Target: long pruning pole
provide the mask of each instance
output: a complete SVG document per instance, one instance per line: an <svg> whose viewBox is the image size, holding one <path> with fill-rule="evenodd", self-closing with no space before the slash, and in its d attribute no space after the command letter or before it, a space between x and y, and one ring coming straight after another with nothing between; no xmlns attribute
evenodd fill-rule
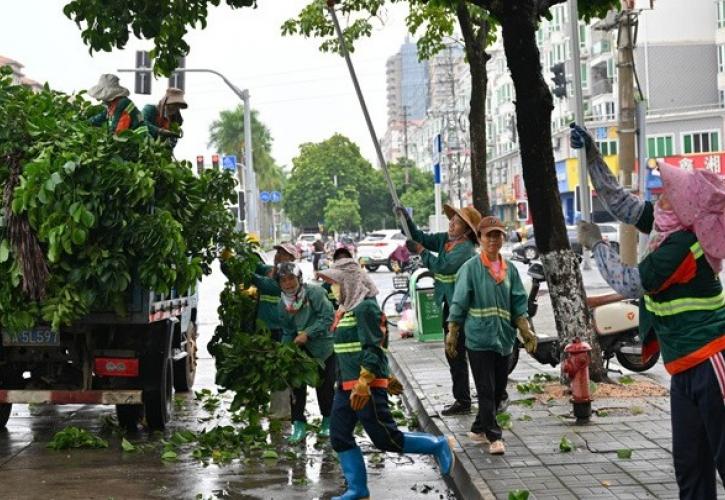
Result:
<svg viewBox="0 0 725 500"><path fill-rule="evenodd" d="M401 205L386 163L372 122L353 66L334 7L337 0L327 0L327 7L333 22L340 45L340 51L345 59L365 120L375 148L379 163L383 171L392 200L395 208ZM411 233L405 217L400 216L400 219L404 234L410 239Z"/></svg>

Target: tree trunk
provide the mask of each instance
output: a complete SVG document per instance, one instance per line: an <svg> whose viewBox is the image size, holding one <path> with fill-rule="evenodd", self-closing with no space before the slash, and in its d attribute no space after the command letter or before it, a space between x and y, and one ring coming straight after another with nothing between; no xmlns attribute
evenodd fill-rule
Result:
<svg viewBox="0 0 725 500"><path fill-rule="evenodd" d="M487 181L486 108L487 75L486 64L490 57L485 50L490 26L487 19L483 19L478 26L478 33L475 32L474 25L465 0L459 0L457 6L456 13L462 33L471 77L471 92L469 118L470 136L470 163L473 206L483 215L491 215Z"/></svg>
<svg viewBox="0 0 725 500"><path fill-rule="evenodd" d="M570 248L565 227L556 177L551 137L551 114L553 107L552 97L541 71L540 56L535 37L537 14L534 0L520 0L502 3L499 17L502 28L504 48L516 93L516 114L524 181L534 222L537 246L541 251L558 334L563 347L576 336L588 341L592 347L591 379L597 381L604 380L606 376L597 339L593 334L591 315L585 303L585 294L582 277L576 256Z"/></svg>

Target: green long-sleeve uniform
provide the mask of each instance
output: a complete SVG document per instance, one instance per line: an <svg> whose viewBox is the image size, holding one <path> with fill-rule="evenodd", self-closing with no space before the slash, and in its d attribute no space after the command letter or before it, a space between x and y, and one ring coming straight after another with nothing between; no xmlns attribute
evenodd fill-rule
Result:
<svg viewBox="0 0 725 500"><path fill-rule="evenodd" d="M259 263L252 278L253 285L257 287L259 295L259 302L257 318L265 323L269 330L281 330L282 326L280 317L279 306L281 294L281 289L276 280L268 276L271 266L260 264Z"/></svg>
<svg viewBox="0 0 725 500"><path fill-rule="evenodd" d="M282 300L278 305L279 314L281 319L283 333L282 342L292 342L299 333L305 332L309 338L304 347L310 355L319 361L324 362L333 352L334 337L330 329L333 321L334 311L325 291L319 286L304 284L306 297L302 307L294 314L287 311Z"/></svg>
<svg viewBox="0 0 725 500"><path fill-rule="evenodd" d="M427 234L418 229L412 221L408 221L409 226L413 240L422 244L425 249L420 255L424 266L434 273L435 284L434 297L436 302L441 303L445 300L448 304L452 303L456 279L456 274L463 264L472 257L476 255L475 247L471 241L467 240L457 243L447 250L448 236L447 232ZM436 252L437 256L432 253Z"/></svg>
<svg viewBox="0 0 725 500"><path fill-rule="evenodd" d="M386 352L388 347L388 336L377 301L373 298L367 298L351 310L346 312L338 324L334 334L334 347L337 364L337 376L340 387L344 390L351 390L359 378L361 369L364 368L374 374L376 378L369 387L387 387L388 379L390 374Z"/></svg>
<svg viewBox="0 0 725 500"><path fill-rule="evenodd" d="M458 272L455 291L450 307L449 322L464 324L466 348L476 351L493 351L503 356L511 354L515 343L516 335L515 320L521 317L528 317L527 308L527 295L515 265L506 260L507 269L506 276L502 282L497 284L478 256L467 261Z"/></svg>

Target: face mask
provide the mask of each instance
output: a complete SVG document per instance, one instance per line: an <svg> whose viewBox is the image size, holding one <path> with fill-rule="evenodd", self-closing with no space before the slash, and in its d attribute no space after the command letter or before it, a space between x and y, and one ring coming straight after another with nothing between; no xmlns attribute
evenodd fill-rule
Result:
<svg viewBox="0 0 725 500"><path fill-rule="evenodd" d="M339 284L336 283L331 285L331 291L333 295L338 302L341 301L341 289Z"/></svg>

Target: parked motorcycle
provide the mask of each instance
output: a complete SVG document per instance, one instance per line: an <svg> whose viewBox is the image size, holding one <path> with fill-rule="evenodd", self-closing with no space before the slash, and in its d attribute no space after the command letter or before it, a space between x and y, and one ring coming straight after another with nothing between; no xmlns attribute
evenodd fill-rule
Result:
<svg viewBox="0 0 725 500"><path fill-rule="evenodd" d="M610 360L615 357L623 367L636 372L643 372L653 367L659 359L659 351L644 362L641 357L642 345L639 336L639 308L636 300L618 300L608 303L604 300L598 300L595 296L588 301L593 317L594 329L608 370ZM561 350L558 337L538 337L537 351L531 355L540 363L555 366L559 365ZM528 298L528 308L530 323L538 311L538 294L541 283L545 281L543 265L537 262L530 264L527 273L533 282ZM519 349L524 346L518 338L509 365L510 374L518 363ZM590 305L599 303L602 305Z"/></svg>

